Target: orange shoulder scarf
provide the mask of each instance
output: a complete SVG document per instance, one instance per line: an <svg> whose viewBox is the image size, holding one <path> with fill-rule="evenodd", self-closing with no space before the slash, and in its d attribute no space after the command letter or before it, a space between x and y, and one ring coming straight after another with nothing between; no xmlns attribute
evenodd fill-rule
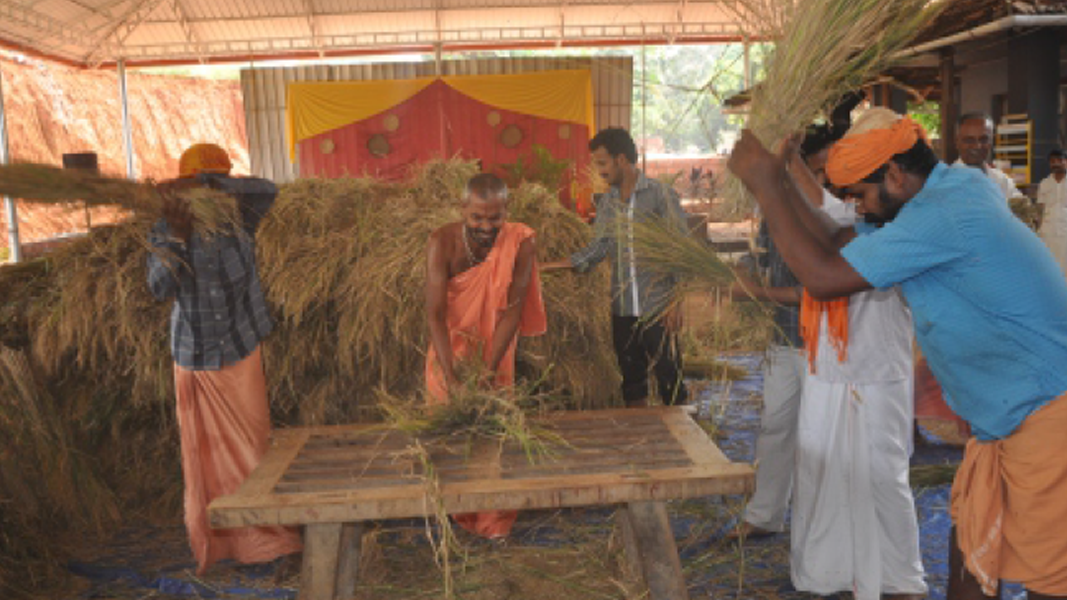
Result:
<svg viewBox="0 0 1067 600"><path fill-rule="evenodd" d="M811 372L815 373L815 363L817 356L821 320L823 313L827 315L828 332L832 346L836 349L839 362L843 362L847 359L849 314L849 301L848 297L825 301L816 300L805 290L802 296L800 316L800 329L808 359Z"/></svg>

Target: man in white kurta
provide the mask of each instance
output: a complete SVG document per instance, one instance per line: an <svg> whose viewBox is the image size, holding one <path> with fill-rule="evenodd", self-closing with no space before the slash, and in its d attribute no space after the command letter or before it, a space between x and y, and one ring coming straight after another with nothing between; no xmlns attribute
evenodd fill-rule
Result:
<svg viewBox="0 0 1067 600"><path fill-rule="evenodd" d="M796 483L791 534L791 571L795 589L824 596L850 590L857 600L877 600L884 595L921 596L927 592L919 547L917 518L908 477L912 442L913 399L912 324L910 313L896 288L860 293L849 297L847 358L841 363L828 330L826 313L822 315L813 372L808 371L799 414ZM841 225L849 219L840 208L827 204L823 209Z"/></svg>
<svg viewBox="0 0 1067 600"><path fill-rule="evenodd" d="M994 134L994 126L991 118L983 113L968 113L961 116L957 125L956 141L959 157L955 164L968 166L982 171L990 181L994 183L1001 192L1006 202L1014 198L1024 197L1012 179L1000 169L990 165Z"/></svg>
<svg viewBox="0 0 1067 600"><path fill-rule="evenodd" d="M1051 174L1042 181L1039 187L1037 201L1043 208L1039 235L1056 259L1064 273L1067 274L1067 163L1065 163L1064 154L1062 150L1053 150L1049 155L1049 163Z"/></svg>

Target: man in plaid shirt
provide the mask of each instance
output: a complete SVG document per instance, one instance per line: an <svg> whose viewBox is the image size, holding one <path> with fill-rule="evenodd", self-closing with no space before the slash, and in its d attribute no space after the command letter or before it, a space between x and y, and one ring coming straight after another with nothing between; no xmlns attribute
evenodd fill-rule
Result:
<svg viewBox="0 0 1067 600"><path fill-rule="evenodd" d="M683 381L678 333L681 326L681 310L670 306L676 282L652 271L637 258L633 240L633 224L654 218L666 220L682 236L687 235L686 218L677 193L673 189L645 176L637 167L637 148L629 132L621 128L605 128L589 142L594 164L600 175L612 188L597 204L597 217L592 241L565 260L542 264L542 271L569 269L584 274L606 259L612 264L612 328L614 348L622 377L622 396L627 407L647 406L649 393L648 373L650 369L655 373L659 395L664 405L684 405L689 395Z"/></svg>
<svg viewBox="0 0 1067 600"><path fill-rule="evenodd" d="M179 179L159 186L165 200L164 219L155 225L149 238L154 250L148 257L148 285L158 300L174 300L170 324L185 493L185 519L192 549L201 573L218 560L230 558L246 563L264 562L301 550L297 532L282 528L252 528L212 531L207 518L207 507L212 499L235 491L266 452L270 431L270 419L260 345L272 326L256 269L254 237L257 227L277 196L277 187L266 179L229 177L231 163L225 151L213 144L196 144L181 156ZM236 197L242 221L239 228L230 235L201 236L196 232L187 204L173 192L193 187L210 187Z"/></svg>

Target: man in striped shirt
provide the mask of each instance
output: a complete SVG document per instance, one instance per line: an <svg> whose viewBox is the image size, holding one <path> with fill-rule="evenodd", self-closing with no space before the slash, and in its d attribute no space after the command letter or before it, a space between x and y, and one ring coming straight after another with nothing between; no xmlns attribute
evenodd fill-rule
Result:
<svg viewBox="0 0 1067 600"><path fill-rule="evenodd" d="M197 144L181 155L179 180L159 185L165 200L164 219L156 224L149 238L154 250L148 256L148 285L156 299L174 301L170 325L185 494L185 519L191 546L201 573L218 560L230 558L246 563L265 562L300 550L302 544L296 531L279 527L211 530L206 509L212 499L236 491L267 449L271 423L259 343L271 331L271 322L256 269L254 236L258 225L275 200L277 187L262 178L229 178L230 160L225 151L212 144ZM202 236L196 232L188 206L175 192L192 187L210 187L236 197L242 221L238 229L229 235Z"/></svg>
<svg viewBox="0 0 1067 600"><path fill-rule="evenodd" d="M648 372L650 365L655 373L660 397L665 405L684 404L688 395L682 379L681 358L676 335L680 326L680 311L668 309L676 282L644 267L635 255L633 244L633 223L651 218L668 219L677 229L679 235L687 235L685 214L675 191L655 180L647 178L637 167L637 150L631 135L623 128L608 128L599 132L589 143L595 167L612 189L598 201L593 242L566 260L543 265L542 270L572 269L584 274L609 256L612 264L612 323L614 348L623 378L622 393L626 406L644 406L649 395Z"/></svg>

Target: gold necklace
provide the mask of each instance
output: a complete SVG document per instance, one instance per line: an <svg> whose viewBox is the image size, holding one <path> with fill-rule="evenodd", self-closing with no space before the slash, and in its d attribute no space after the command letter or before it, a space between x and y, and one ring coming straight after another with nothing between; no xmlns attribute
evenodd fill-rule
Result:
<svg viewBox="0 0 1067 600"><path fill-rule="evenodd" d="M470 246L468 238L468 230L465 223L463 225L462 230L463 243L469 260L472 266L476 266L484 261L484 258L480 259L476 258Z"/></svg>

